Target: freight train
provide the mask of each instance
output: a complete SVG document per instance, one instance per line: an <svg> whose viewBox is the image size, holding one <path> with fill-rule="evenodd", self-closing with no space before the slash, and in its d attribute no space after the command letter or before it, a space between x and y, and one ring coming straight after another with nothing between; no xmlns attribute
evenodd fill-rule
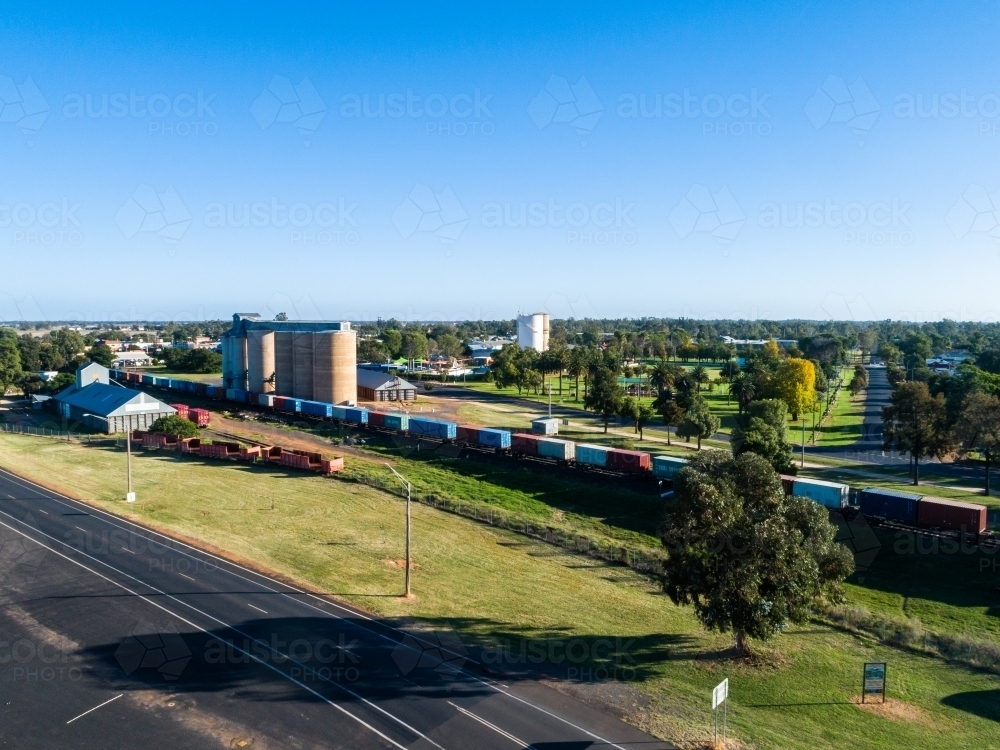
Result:
<svg viewBox="0 0 1000 750"><path fill-rule="evenodd" d="M266 394L256 394L248 391L134 372L110 370L111 378L126 384L164 389L174 392L267 408L286 413L340 421L348 424L442 442L456 442L472 448L508 454L518 458L525 458L620 476L652 477L658 480L670 480L688 462L683 459L558 439L545 434L523 434L501 429L479 427L401 413L379 411ZM201 414L204 410L188 409L189 419L197 411L200 427L207 423L207 414ZM543 425L547 433L550 425Z"/></svg>
<svg viewBox="0 0 1000 750"><path fill-rule="evenodd" d="M339 421L366 428L444 442L457 442L471 448L620 476L649 477L668 482L689 462L685 459L564 440L545 434L515 433L507 430L466 425L396 412L384 412L231 389L183 380L111 369L111 378L125 383L153 387L198 396L269 408L283 412ZM781 480L786 495L802 497L849 516L858 513L876 522L886 522L936 531L955 531L981 536L986 530L988 509L984 506L872 487L853 492L848 485L816 479L782 475ZM199 422L208 421L206 413L198 416Z"/></svg>

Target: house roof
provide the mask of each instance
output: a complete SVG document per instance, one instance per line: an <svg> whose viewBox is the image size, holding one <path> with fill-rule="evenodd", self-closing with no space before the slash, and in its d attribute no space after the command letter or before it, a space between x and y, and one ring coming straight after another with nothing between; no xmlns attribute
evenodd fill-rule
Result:
<svg viewBox="0 0 1000 750"><path fill-rule="evenodd" d="M415 386L393 374L386 372L371 370L359 367L357 370L357 382L358 386L378 390L413 389L415 390Z"/></svg>
<svg viewBox="0 0 1000 750"><path fill-rule="evenodd" d="M81 389L71 386L55 396L56 400L91 414L103 417L120 416L128 414L155 413L176 413L175 409L142 392L104 383L93 383Z"/></svg>

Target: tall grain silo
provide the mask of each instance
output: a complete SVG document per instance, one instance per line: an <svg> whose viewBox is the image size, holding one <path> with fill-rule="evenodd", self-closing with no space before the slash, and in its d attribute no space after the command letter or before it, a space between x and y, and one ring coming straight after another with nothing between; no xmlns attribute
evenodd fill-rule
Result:
<svg viewBox="0 0 1000 750"><path fill-rule="evenodd" d="M357 343L356 332L351 330L317 332L313 334L314 358L313 381L313 399L327 403L340 404L355 404L357 399Z"/></svg>
<svg viewBox="0 0 1000 750"><path fill-rule="evenodd" d="M292 348L293 360L293 397L306 400L313 400L313 336L311 332L305 331L293 332L293 344Z"/></svg>
<svg viewBox="0 0 1000 750"><path fill-rule="evenodd" d="M294 364L293 345L294 339L297 334L293 331L279 331L275 332L275 395L292 397L294 390Z"/></svg>
<svg viewBox="0 0 1000 750"><path fill-rule="evenodd" d="M247 355L247 340L244 336L230 335L223 339L224 363L224 383L226 387L245 390L247 386L247 372L248 368Z"/></svg>
<svg viewBox="0 0 1000 750"><path fill-rule="evenodd" d="M275 347L275 332L262 329L249 329L247 333L247 346L248 378L249 390L255 393L272 393L275 389L276 356Z"/></svg>

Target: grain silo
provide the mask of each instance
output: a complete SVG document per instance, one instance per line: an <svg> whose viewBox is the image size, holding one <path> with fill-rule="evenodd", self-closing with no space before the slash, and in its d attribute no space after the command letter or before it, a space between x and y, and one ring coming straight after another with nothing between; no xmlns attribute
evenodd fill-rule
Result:
<svg viewBox="0 0 1000 750"><path fill-rule="evenodd" d="M262 321L256 314L235 314L232 328L224 336L222 342L224 377L227 387L247 389L254 393L265 393L336 404L355 404L357 400L356 335L349 322L319 321Z"/></svg>
<svg viewBox="0 0 1000 750"><path fill-rule="evenodd" d="M293 341L296 334L291 331L275 331L275 394L281 396L292 397L294 389L294 370Z"/></svg>
<svg viewBox="0 0 1000 750"><path fill-rule="evenodd" d="M313 400L313 361L314 357L313 334L307 331L296 331L293 335L293 397L306 400Z"/></svg>
<svg viewBox="0 0 1000 750"><path fill-rule="evenodd" d="M314 350L313 383L313 399L324 403L341 404L355 404L357 399L357 364L356 360L357 344L356 332L351 330L317 332L313 334Z"/></svg>
<svg viewBox="0 0 1000 750"><path fill-rule="evenodd" d="M262 329L252 329L247 331L247 346L248 380L249 390L255 393L272 393L275 389L276 358L275 345L275 332Z"/></svg>

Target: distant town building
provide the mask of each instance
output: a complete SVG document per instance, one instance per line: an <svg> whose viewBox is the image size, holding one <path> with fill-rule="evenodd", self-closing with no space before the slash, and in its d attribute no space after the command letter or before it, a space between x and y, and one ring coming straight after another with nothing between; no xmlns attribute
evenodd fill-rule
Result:
<svg viewBox="0 0 1000 750"><path fill-rule="evenodd" d="M798 344L797 340L793 339L758 339L754 340L748 339L737 339L730 336L723 335L718 337L721 343L734 346L738 349L750 347L758 349L763 347L769 340L774 340L777 345L782 348L786 348Z"/></svg>

